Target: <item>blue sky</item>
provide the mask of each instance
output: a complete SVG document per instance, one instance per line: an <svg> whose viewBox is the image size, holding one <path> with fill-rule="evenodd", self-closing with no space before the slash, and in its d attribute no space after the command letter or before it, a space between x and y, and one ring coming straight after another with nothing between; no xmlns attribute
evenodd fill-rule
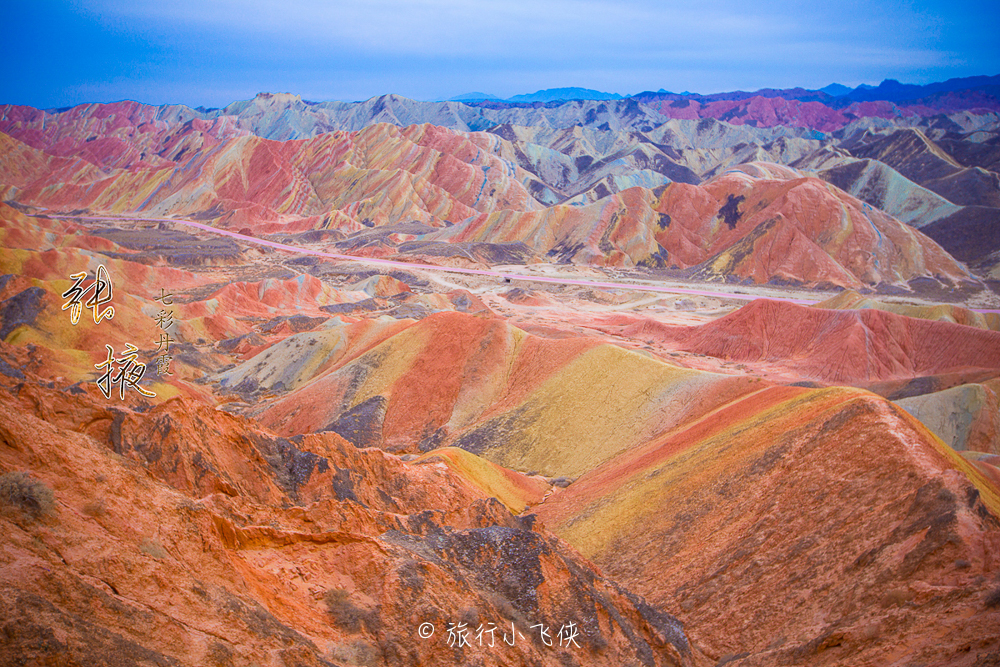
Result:
<svg viewBox="0 0 1000 667"><path fill-rule="evenodd" d="M0 101L45 108L132 98L147 103L219 106L263 92L293 92L312 100L357 100L391 92L417 99L441 99L476 90L505 97L546 88L576 86L626 94L662 88L706 93L772 87L876 84L886 77L919 84L961 76L1000 73L1000 43L996 31L1000 10L997 0L938 0L933 2L785 1L711 0L699 2L628 0L380 0L373 2L298 0L32 0L4 3L3 73Z"/></svg>

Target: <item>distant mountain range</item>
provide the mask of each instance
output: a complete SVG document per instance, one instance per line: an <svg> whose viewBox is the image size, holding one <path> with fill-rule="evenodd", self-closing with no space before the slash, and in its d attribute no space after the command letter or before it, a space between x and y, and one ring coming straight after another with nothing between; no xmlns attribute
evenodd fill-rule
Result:
<svg viewBox="0 0 1000 667"><path fill-rule="evenodd" d="M548 102L582 100L612 100L621 99L625 96L614 93L608 93L586 88L569 87L540 90L534 93L517 95L507 99L503 99L487 93L476 92L468 93L451 98L446 101L471 102L491 101L519 103Z"/></svg>
<svg viewBox="0 0 1000 667"><path fill-rule="evenodd" d="M446 101L524 104L582 100L614 100L632 98L646 100L658 97L666 99L688 98L707 101L742 100L754 97L777 98L802 101L818 101L837 105L837 100L842 99L840 106L862 101L886 101L897 102L914 101L945 93L1000 86L1000 75L958 78L924 85L904 84L892 79L886 79L878 86L862 84L853 89L840 83L834 83L816 90L799 88L781 89L761 89L753 92L735 91L704 95L688 92L672 93L662 88L655 92L648 91L629 96L576 87L545 89L529 94L516 95L506 99L487 93L478 92L468 93L451 98Z"/></svg>
<svg viewBox="0 0 1000 667"><path fill-rule="evenodd" d="M465 102L470 102L486 100L501 100L501 98L487 93L477 92L471 92L450 98L444 101Z"/></svg>
<svg viewBox="0 0 1000 667"><path fill-rule="evenodd" d="M838 83L834 83L818 90L834 97L840 97L850 93L853 89L847 86Z"/></svg>

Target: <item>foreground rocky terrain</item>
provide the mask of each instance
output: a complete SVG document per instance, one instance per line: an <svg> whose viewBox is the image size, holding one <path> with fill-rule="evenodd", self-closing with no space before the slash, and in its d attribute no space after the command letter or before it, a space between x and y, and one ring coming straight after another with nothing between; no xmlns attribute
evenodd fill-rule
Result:
<svg viewBox="0 0 1000 667"><path fill-rule="evenodd" d="M3 466L10 469L30 468L30 475L53 488L56 506L36 519L6 507L1 573L5 642L1 651L5 664L309 664L424 664L453 661L487 664L694 664L693 651L680 623L601 575L561 540L491 497L441 455L408 464L374 449L358 450L334 434L280 439L241 419L179 397L147 411L110 407L94 388L72 392L47 388L29 377L3 391ZM513 497L537 500L543 481L495 469ZM553 632L572 621L580 632L567 648L545 646L531 625L545 623ZM450 647L445 638L448 623L466 623L470 644ZM496 627L493 647L475 640L477 625ZM436 635L422 641L417 632L424 622L436 626ZM500 641L505 630L515 645Z"/></svg>

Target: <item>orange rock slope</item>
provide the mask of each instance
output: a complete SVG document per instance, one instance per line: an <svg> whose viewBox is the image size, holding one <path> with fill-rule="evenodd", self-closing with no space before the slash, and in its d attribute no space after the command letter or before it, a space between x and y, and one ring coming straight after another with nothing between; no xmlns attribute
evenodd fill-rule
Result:
<svg viewBox="0 0 1000 667"><path fill-rule="evenodd" d="M44 388L35 376L24 382L0 386L0 470L23 470L52 489L55 503L48 512L34 517L4 503L0 523L6 539L0 553L0 606L4 623L0 660L6 664L283 665L476 663L487 664L702 665L678 622L602 576L563 542L509 511L439 459L405 463L377 450L358 450L333 434L283 440L240 418L179 398L148 409L110 405L93 389ZM448 625L469 644L449 643ZM434 635L422 639L420 626L431 623ZM4 345L2 354L11 361L19 352ZM504 628L514 645L501 641Z"/></svg>

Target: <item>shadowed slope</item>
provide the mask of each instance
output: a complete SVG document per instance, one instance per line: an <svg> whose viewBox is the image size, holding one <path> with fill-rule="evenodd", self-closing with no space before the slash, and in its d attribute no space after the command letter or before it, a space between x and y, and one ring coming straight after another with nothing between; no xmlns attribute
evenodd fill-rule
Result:
<svg viewBox="0 0 1000 667"><path fill-rule="evenodd" d="M928 394L897 400L897 404L918 419L947 444L957 451L972 451L1000 455L1000 402L997 397L996 388L1000 387L1000 382L994 381L982 384L967 384Z"/></svg>
<svg viewBox="0 0 1000 667"><path fill-rule="evenodd" d="M939 194L955 204L964 206L975 205L995 207L1000 206L1000 176L978 167L966 168L918 129L901 129L883 136L861 136L847 147L858 157L876 159L895 169L904 176Z"/></svg>

